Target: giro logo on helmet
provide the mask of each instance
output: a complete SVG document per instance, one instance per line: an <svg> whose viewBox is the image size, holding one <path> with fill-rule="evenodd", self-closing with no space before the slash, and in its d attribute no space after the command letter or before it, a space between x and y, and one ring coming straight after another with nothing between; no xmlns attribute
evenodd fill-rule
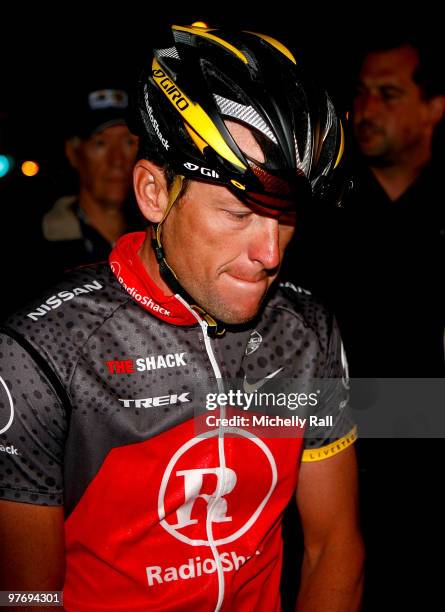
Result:
<svg viewBox="0 0 445 612"><path fill-rule="evenodd" d="M155 69L152 73L153 78L157 81L159 86L163 88L167 94L178 108L182 111L186 110L189 106L189 104L182 94L177 88L176 86L165 73L162 69Z"/></svg>
<svg viewBox="0 0 445 612"><path fill-rule="evenodd" d="M191 171L198 171L204 176L215 178L219 178L219 174L214 170L208 169L210 168L201 167L196 164L189 162L187 162L183 164L185 168L186 168Z"/></svg>

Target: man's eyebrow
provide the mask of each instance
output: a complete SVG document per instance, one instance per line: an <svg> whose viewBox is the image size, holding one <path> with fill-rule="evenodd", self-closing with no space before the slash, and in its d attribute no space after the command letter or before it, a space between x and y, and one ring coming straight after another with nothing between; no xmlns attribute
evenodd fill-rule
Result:
<svg viewBox="0 0 445 612"><path fill-rule="evenodd" d="M385 80L378 82L374 84L368 84L360 80L355 83L355 90L368 90L377 89L381 90L383 89L387 90L396 91L402 93L406 90L401 86Z"/></svg>
<svg viewBox="0 0 445 612"><path fill-rule="evenodd" d="M379 84L379 89L392 92L402 93L405 91L404 88L399 86L392 83L384 83L380 85Z"/></svg>

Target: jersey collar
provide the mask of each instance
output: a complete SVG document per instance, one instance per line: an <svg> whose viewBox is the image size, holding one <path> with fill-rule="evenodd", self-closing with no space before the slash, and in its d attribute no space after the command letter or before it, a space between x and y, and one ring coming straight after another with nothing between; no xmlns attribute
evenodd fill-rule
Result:
<svg viewBox="0 0 445 612"><path fill-rule="evenodd" d="M109 262L112 270L118 281L134 300L143 308L159 319L175 325L184 326L196 325L197 321L195 316L178 299L175 295L168 296L163 293L149 275L138 253L146 236L145 232L137 232L123 235L116 243L109 257Z"/></svg>

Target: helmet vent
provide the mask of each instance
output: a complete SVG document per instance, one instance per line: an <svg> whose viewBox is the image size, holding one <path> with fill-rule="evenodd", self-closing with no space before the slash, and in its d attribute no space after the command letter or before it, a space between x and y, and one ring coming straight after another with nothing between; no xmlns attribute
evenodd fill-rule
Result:
<svg viewBox="0 0 445 612"><path fill-rule="evenodd" d="M163 49L159 49L155 52L161 57L166 57L173 58L179 60L180 58L177 50L175 46L174 46L167 48Z"/></svg>
<svg viewBox="0 0 445 612"><path fill-rule="evenodd" d="M278 144L276 138L273 133L262 118L260 116L251 106L246 106L228 99L216 94L213 95L220 110L223 115L237 119L251 126L259 131L275 143L273 144Z"/></svg>
<svg viewBox="0 0 445 612"><path fill-rule="evenodd" d="M188 33L183 31L177 30L173 30L173 34L175 42L178 42L183 44L190 45L192 44L192 38L191 34Z"/></svg>
<svg viewBox="0 0 445 612"><path fill-rule="evenodd" d="M332 103L330 99L328 97L327 100L327 114L326 123L323 136L323 142L324 142L333 125L333 119L335 115L335 111Z"/></svg>
<svg viewBox="0 0 445 612"><path fill-rule="evenodd" d="M309 177L311 166L311 152L312 142L311 127L309 118L307 118L307 131L305 141L305 147L303 155L303 159L301 159L296 135L294 132L294 137L296 156L296 164L298 169L301 170L306 177Z"/></svg>

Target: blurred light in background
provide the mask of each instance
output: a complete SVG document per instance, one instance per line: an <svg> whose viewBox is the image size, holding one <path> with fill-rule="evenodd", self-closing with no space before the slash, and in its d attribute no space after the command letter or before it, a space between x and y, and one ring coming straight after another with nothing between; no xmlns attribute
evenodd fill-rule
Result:
<svg viewBox="0 0 445 612"><path fill-rule="evenodd" d="M14 160L10 157L11 156L3 155L4 154L0 155L0 178L2 178L6 176L12 169L14 164Z"/></svg>
<svg viewBox="0 0 445 612"><path fill-rule="evenodd" d="M27 160L22 163L21 168L22 173L26 176L31 177L37 175L40 169L39 164L33 161Z"/></svg>

